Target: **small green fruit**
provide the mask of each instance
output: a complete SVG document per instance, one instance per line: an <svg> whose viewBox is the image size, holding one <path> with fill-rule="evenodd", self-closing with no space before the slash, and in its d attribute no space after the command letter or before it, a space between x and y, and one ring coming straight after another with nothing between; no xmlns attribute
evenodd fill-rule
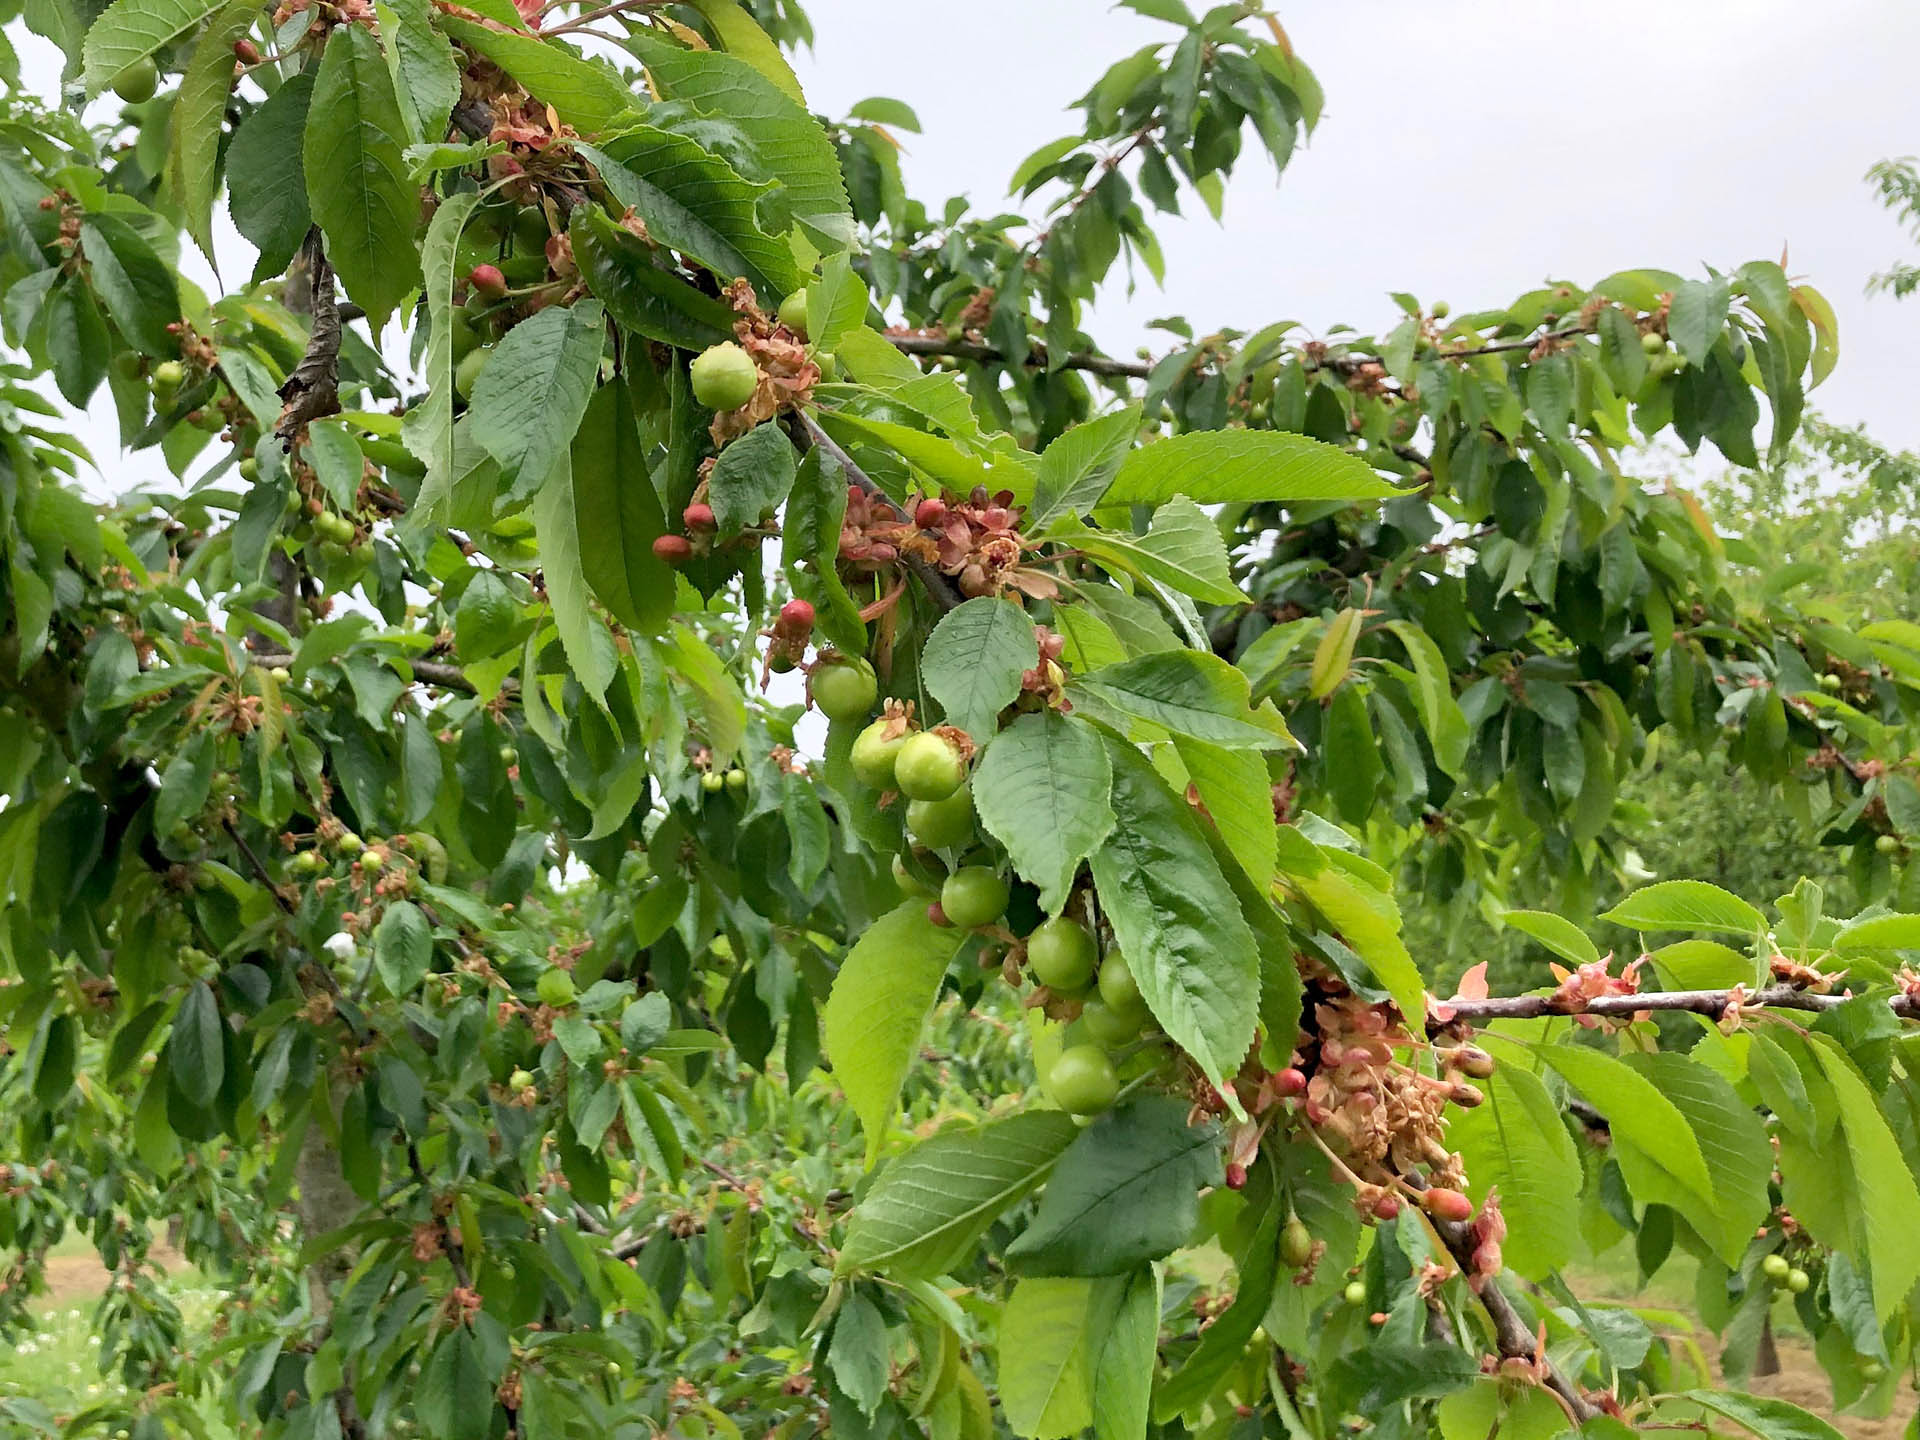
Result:
<svg viewBox="0 0 1920 1440"><path fill-rule="evenodd" d="M111 87L119 98L128 103L142 103L152 98L158 87L159 74L157 66L151 58L144 58L124 68L112 80Z"/></svg>
<svg viewBox="0 0 1920 1440"><path fill-rule="evenodd" d="M1356 1280L1349 1283L1344 1289L1343 1297L1347 1304L1357 1307L1365 1305L1368 1297L1367 1287L1363 1282Z"/></svg>
<svg viewBox="0 0 1920 1440"><path fill-rule="evenodd" d="M1314 1240L1310 1230L1297 1215L1289 1218L1282 1232L1280 1244L1281 1257L1289 1267L1297 1270L1305 1266L1311 1258Z"/></svg>
<svg viewBox="0 0 1920 1440"><path fill-rule="evenodd" d="M895 786L911 800L939 801L948 798L958 790L966 777L966 765L957 748L944 736L931 732L920 732L906 738L895 760Z"/></svg>
<svg viewBox="0 0 1920 1440"><path fill-rule="evenodd" d="M252 455L247 455L238 462L237 469L240 478L250 484L257 482L260 469L258 459Z"/></svg>
<svg viewBox="0 0 1920 1440"><path fill-rule="evenodd" d="M839 377L840 369L837 357L833 352L816 348L812 353L812 358L819 371L821 380L831 382Z"/></svg>
<svg viewBox="0 0 1920 1440"><path fill-rule="evenodd" d="M1860 1377L1869 1384L1876 1384L1887 1375L1887 1367L1878 1360L1868 1360L1860 1366Z"/></svg>
<svg viewBox="0 0 1920 1440"><path fill-rule="evenodd" d="M478 345L460 358L454 373L454 384L457 394L463 399L470 399L478 379L491 357L493 350L492 345Z"/></svg>
<svg viewBox="0 0 1920 1440"><path fill-rule="evenodd" d="M962 929L971 929L991 924L1001 918L1009 898L1009 886L994 870L981 866L968 866L956 871L948 877L942 888L940 905L951 924Z"/></svg>
<svg viewBox="0 0 1920 1440"><path fill-rule="evenodd" d="M544 1004L554 1008L560 1008L572 1004L577 994L572 974L566 970L554 965L541 973L536 986L538 997Z"/></svg>
<svg viewBox="0 0 1920 1440"><path fill-rule="evenodd" d="M1761 1270L1767 1279L1777 1284L1786 1282L1791 1272L1791 1266L1785 1256L1776 1253L1766 1255L1761 1263Z"/></svg>
<svg viewBox="0 0 1920 1440"><path fill-rule="evenodd" d="M737 767L728 770L724 777L724 782L727 788L736 793L744 792L747 788L749 781L748 773Z"/></svg>
<svg viewBox="0 0 1920 1440"><path fill-rule="evenodd" d="M862 719L870 714L878 694L877 679L871 665L863 658L829 650L815 661L809 675L809 685L813 700L830 721L846 723Z"/></svg>
<svg viewBox="0 0 1920 1440"><path fill-rule="evenodd" d="M798 290L785 297L779 306L777 317L780 324L795 332L804 339L807 333L807 297L804 290Z"/></svg>
<svg viewBox="0 0 1920 1440"><path fill-rule="evenodd" d="M1660 354L1666 350L1667 343L1664 337L1657 332L1650 331L1641 336L1641 346L1644 352L1650 355Z"/></svg>
<svg viewBox="0 0 1920 1440"><path fill-rule="evenodd" d="M923 878L909 865L904 856L896 854L891 861L891 870L896 883L903 892L910 895L933 897L937 895L937 887Z"/></svg>
<svg viewBox="0 0 1920 1440"><path fill-rule="evenodd" d="M964 785L942 801L914 800L907 808L906 825L909 832L920 844L935 850L955 850L966 846L974 837L974 811L969 788Z"/></svg>
<svg viewBox="0 0 1920 1440"><path fill-rule="evenodd" d="M889 737L888 732L889 723L884 717L874 721L861 732L853 744L850 757L852 768L862 784L876 790L893 789L896 759L907 739L905 734Z"/></svg>
<svg viewBox="0 0 1920 1440"><path fill-rule="evenodd" d="M701 789L707 793L718 793L725 787L725 779L722 773L715 771L707 771L702 773L700 779Z"/></svg>
<svg viewBox="0 0 1920 1440"><path fill-rule="evenodd" d="M691 383L695 399L705 407L718 411L731 411L745 405L752 397L758 384L759 373L750 356L734 342L724 342L709 348L694 360L691 367Z"/></svg>
<svg viewBox="0 0 1920 1440"><path fill-rule="evenodd" d="M1083 1007L1080 1019L1089 1037L1104 1048L1118 1047L1136 1038L1140 1032L1140 1024L1138 1020L1120 1014L1098 999L1090 999Z"/></svg>
<svg viewBox="0 0 1920 1440"><path fill-rule="evenodd" d="M1797 1295L1805 1293L1811 1286L1811 1276L1804 1270L1796 1267L1790 1270L1786 1280L1786 1286L1790 1292Z"/></svg>
<svg viewBox="0 0 1920 1440"><path fill-rule="evenodd" d="M1110 949L1101 963L1098 980L1099 993L1106 1004L1119 1013L1131 1016L1144 1014L1146 1006L1124 955L1117 949Z"/></svg>
<svg viewBox="0 0 1920 1440"><path fill-rule="evenodd" d="M1835 693L1841 690L1844 683L1839 675L1829 672L1820 674L1818 683L1821 690L1828 693Z"/></svg>
<svg viewBox="0 0 1920 1440"><path fill-rule="evenodd" d="M1036 979L1056 991L1077 992L1093 980L1097 951L1092 935L1076 921L1064 915L1043 921L1028 938L1028 963Z"/></svg>
<svg viewBox="0 0 1920 1440"><path fill-rule="evenodd" d="M515 1069L509 1078L508 1087L516 1092L534 1086L534 1077L530 1072L524 1069Z"/></svg>
<svg viewBox="0 0 1920 1440"><path fill-rule="evenodd" d="M1085 1044L1068 1047L1056 1059L1045 1080L1045 1088L1061 1108L1075 1115L1095 1115L1110 1108L1118 1095L1119 1083L1117 1074L1108 1056L1095 1045Z"/></svg>
<svg viewBox="0 0 1920 1440"><path fill-rule="evenodd" d="M336 842L336 847L342 855L349 857L357 856L364 848L364 841L357 833L350 831L344 831Z"/></svg>
<svg viewBox="0 0 1920 1440"><path fill-rule="evenodd" d="M184 381L184 369L180 362L169 360L160 363L154 367L151 377L156 394L164 394L170 399Z"/></svg>
<svg viewBox="0 0 1920 1440"><path fill-rule="evenodd" d="M1430 310L1431 317L1436 320L1442 320L1450 316L1450 304L1443 300L1434 302Z"/></svg>
<svg viewBox="0 0 1920 1440"><path fill-rule="evenodd" d="M286 684L291 682L292 676L289 668L282 666L274 666L269 671L270 678L279 684Z"/></svg>
<svg viewBox="0 0 1920 1440"><path fill-rule="evenodd" d="M445 882L449 866L449 857L445 845L435 836L426 832L412 832L406 839L429 883L437 885Z"/></svg>
<svg viewBox="0 0 1920 1440"><path fill-rule="evenodd" d="M1895 835L1883 834L1876 837L1875 842L1875 848L1878 853L1885 856L1891 856L1900 852L1901 842Z"/></svg>

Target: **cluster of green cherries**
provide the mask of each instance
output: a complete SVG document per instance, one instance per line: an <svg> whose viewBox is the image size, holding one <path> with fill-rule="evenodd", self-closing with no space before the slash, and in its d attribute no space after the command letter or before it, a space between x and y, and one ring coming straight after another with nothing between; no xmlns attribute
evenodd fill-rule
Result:
<svg viewBox="0 0 1920 1440"><path fill-rule="evenodd" d="M1064 913L1039 923L1025 939L1026 965L1036 983L1079 1007L1067 1028L1061 1050L1042 1078L1043 1088L1062 1110L1091 1117L1113 1106L1121 1086L1112 1053L1140 1037L1151 1016L1124 956L1112 947L1103 955L1092 931ZM886 717L868 722L855 739L848 759L859 783L876 791L897 791L907 802L904 828L920 849L963 855L977 840L966 758L951 738L937 731L909 731ZM1011 895L1007 880L989 863L963 863L952 869L936 889L918 874L905 855L895 855L892 873L904 892L930 896L929 915L936 923L970 930L995 926L1003 920ZM864 659L827 651L810 668L809 683L814 703L833 722L854 725L870 717L879 692L873 669Z"/></svg>

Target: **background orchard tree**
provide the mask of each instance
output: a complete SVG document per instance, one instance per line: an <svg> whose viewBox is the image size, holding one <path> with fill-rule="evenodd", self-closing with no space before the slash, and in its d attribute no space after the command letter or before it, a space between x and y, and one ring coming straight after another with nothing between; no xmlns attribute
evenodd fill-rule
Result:
<svg viewBox="0 0 1920 1440"><path fill-rule="evenodd" d="M25 19L66 51L74 93L126 102L100 131L8 92L0 175L6 631L0 649L0 1016L8 1131L0 1326L22 1331L47 1248L77 1226L114 1274L98 1323L120 1389L69 1409L0 1397L0 1415L25 1433L333 1437L989 1436L1552 1434L1713 1425L1785 1439L1836 1433L1795 1406L1718 1387L1698 1346L1568 1285L1567 1264L1631 1235L1642 1272L1692 1256L1698 1312L1740 1375L1779 1301L1814 1335L1838 1404L1885 1414L1912 1368L1920 1118L1914 1107L1911 709L1920 690L1920 627L1833 601L1834 576L1768 568L1767 491L1736 545L1687 489L1634 476L1657 438L1778 476L1838 341L1822 295L1765 259L1693 275L1638 268L1459 314L1407 294L1379 333L1316 337L1264 317L1130 361L1088 333L1089 302L1121 266L1158 273L1152 215L1222 203L1249 149L1282 168L1321 112L1315 77L1262 7L1133 0L1167 38L1116 63L1013 179L1029 215L910 198L892 139L915 115L884 98L830 123L810 115L782 49L810 33L791 3L458 4L43 0ZM1844 855L1845 883L1744 896L1692 879L1622 891L1644 815L1630 790L1650 749L1739 772ZM123 435L194 483L86 503L83 450L52 421L106 385ZM1556 958L1489 980L1405 944L1398 894L1431 925L1490 917ZM151 1254L159 1221L230 1298L205 1342L187 1334ZM221 201L260 257L248 282L208 297L177 274ZM1875 501L1820 532L1839 555Z"/></svg>

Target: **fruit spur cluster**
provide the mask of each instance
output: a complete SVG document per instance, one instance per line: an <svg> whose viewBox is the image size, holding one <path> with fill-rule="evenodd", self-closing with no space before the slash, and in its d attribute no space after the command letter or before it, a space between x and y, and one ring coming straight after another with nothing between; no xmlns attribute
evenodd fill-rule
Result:
<svg viewBox="0 0 1920 1440"><path fill-rule="evenodd" d="M839 546L839 562L852 576L871 575L906 558L931 566L952 578L963 596L974 598L1014 593L1040 599L1054 598L1059 588L1051 576L1024 563L1030 545L1019 530L1024 513L1008 491L993 493L978 485L963 499L950 493L920 498L904 515L883 497L873 496L857 487L850 487Z"/></svg>
<svg viewBox="0 0 1920 1440"><path fill-rule="evenodd" d="M1506 1231L1495 1193L1477 1209L1467 1195L1463 1160L1446 1143L1448 1107L1477 1108L1485 1098L1473 1081L1491 1076L1495 1059L1448 1028L1430 1044L1410 1034L1393 1004L1360 998L1341 978L1307 955L1295 956L1306 990L1300 1031L1286 1067L1271 1071L1260 1063L1257 1047L1231 1084L1245 1117L1231 1129L1226 1177L1229 1187L1242 1186L1263 1137L1272 1130L1297 1134L1324 1151L1335 1176L1353 1187L1355 1208L1364 1220L1392 1220L1410 1203L1437 1221L1466 1226L1463 1266L1475 1286L1501 1268L1500 1243ZM1229 1111L1227 1097L1201 1078L1193 1087L1195 1118ZM1304 1251L1294 1265L1308 1274L1318 1256ZM1435 1074L1417 1064L1422 1054L1432 1056Z"/></svg>

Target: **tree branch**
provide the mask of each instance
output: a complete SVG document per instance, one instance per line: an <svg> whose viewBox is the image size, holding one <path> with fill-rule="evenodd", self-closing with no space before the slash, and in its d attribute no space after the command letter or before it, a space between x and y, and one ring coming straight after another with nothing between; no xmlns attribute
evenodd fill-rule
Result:
<svg viewBox="0 0 1920 1440"><path fill-rule="evenodd" d="M477 693L475 687L458 665L425 660L407 660L416 681L437 688L467 694ZM252 655L253 663L264 668L290 667L296 658L293 654L265 652ZM502 685L503 693L510 693L518 688L516 682L510 678Z"/></svg>
<svg viewBox="0 0 1920 1440"><path fill-rule="evenodd" d="M885 337L901 352L910 356L929 357L945 356L982 363L1010 363L1005 352L989 344L941 335L889 334ZM1074 351L1061 364L1061 368L1074 369L1109 378L1147 379L1152 373L1151 362L1122 360L1093 351ZM1050 361L1045 344L1036 342L1022 363L1030 368L1046 368Z"/></svg>
<svg viewBox="0 0 1920 1440"><path fill-rule="evenodd" d="M876 502L884 506L901 521L910 523L910 518L857 464L846 451L821 428L811 415L801 411L795 414L796 423L809 444L819 448L842 469L850 481ZM933 564L909 555L902 555L905 561L941 610L950 611L962 604L962 598L950 579Z"/></svg>
<svg viewBox="0 0 1920 1440"><path fill-rule="evenodd" d="M285 404L274 431L286 450L291 450L295 436L313 420L339 413L338 382L338 360L342 342L341 319L334 292L334 276L325 256L318 226L310 228L303 246L303 256L310 274L312 327L305 355L277 392Z"/></svg>
<svg viewBox="0 0 1920 1440"><path fill-rule="evenodd" d="M1455 1024L1504 1019L1526 1019L1585 1014L1607 1018L1628 1019L1641 1012L1694 1013L1719 1020L1736 1000L1735 990L1687 990L1605 996L1571 1008L1557 993L1503 998L1449 1000L1440 1003L1445 1019L1429 1015L1428 1032L1438 1033ZM1780 984L1737 995L1740 1010L1768 1009L1821 1012L1840 1006L1853 997L1845 994L1823 994ZM1888 1005L1900 1019L1920 1019L1920 996L1902 993L1889 998Z"/></svg>

